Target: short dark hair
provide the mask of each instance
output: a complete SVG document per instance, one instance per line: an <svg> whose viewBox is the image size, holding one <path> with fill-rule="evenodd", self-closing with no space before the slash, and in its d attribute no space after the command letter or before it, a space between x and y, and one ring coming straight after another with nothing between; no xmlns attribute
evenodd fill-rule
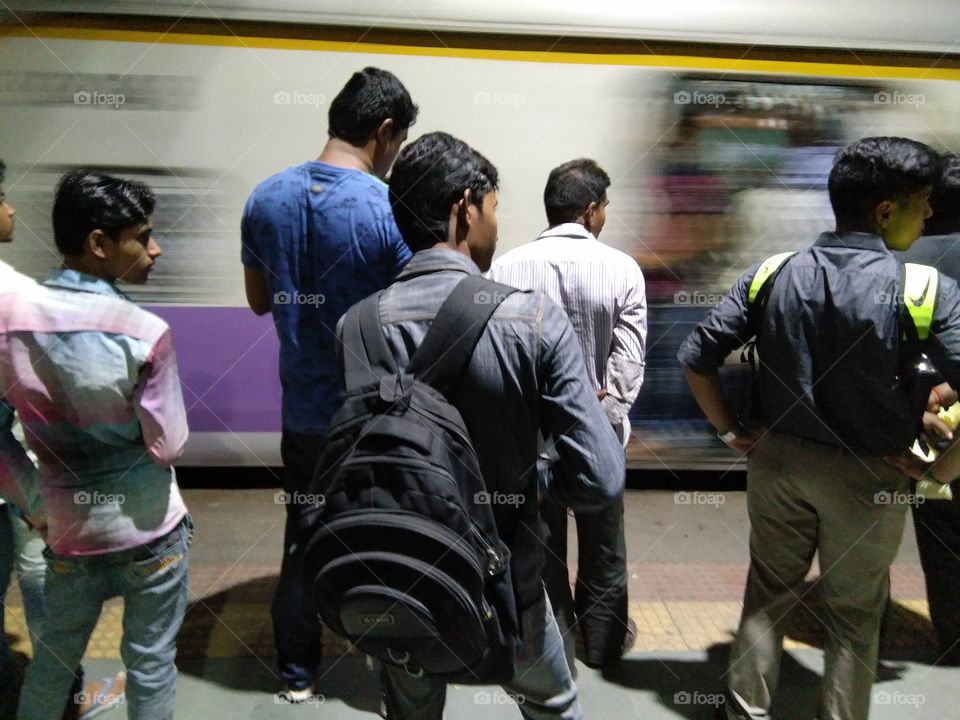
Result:
<svg viewBox="0 0 960 720"><path fill-rule="evenodd" d="M5 179L6 167L5 162L0 158L0 185L2 185Z"/></svg>
<svg viewBox="0 0 960 720"><path fill-rule="evenodd" d="M910 139L897 137L869 137L854 142L838 153L828 179L829 196L838 227L866 231L871 228L873 213L877 205L884 201L901 201L910 195L935 184L940 175L940 160L938 154L925 144Z"/></svg>
<svg viewBox="0 0 960 720"><path fill-rule="evenodd" d="M423 136L402 150L394 166L389 182L389 199L396 223L407 245L415 252L447 240L451 207L468 187L472 192L472 202L480 207L486 194L498 188L498 172L491 162L464 142L444 132L433 132Z"/></svg>
<svg viewBox="0 0 960 720"><path fill-rule="evenodd" d="M155 198L150 188L141 182L122 179L87 170L75 170L65 174L58 183L53 208L53 225L55 241L60 252L67 256L83 255L84 241L93 230L100 229L111 238L118 239L123 230L146 220L153 212L155 205Z"/></svg>
<svg viewBox="0 0 960 720"><path fill-rule="evenodd" d="M410 127L415 121L418 110L407 90L395 75L385 70L373 67L367 67L352 76L331 103L328 115L328 135L359 147L365 144L387 118L393 119L393 136Z"/></svg>
<svg viewBox="0 0 960 720"><path fill-rule="evenodd" d="M942 171L939 179L936 183L929 202L934 213L925 223L924 235L942 235L960 232L960 154L951 152L943 155L941 159L942 165Z"/></svg>
<svg viewBox="0 0 960 720"><path fill-rule="evenodd" d="M610 185L610 177L593 159L581 158L564 163L550 171L544 193L544 201L548 222L551 226L576 220L591 203L601 201Z"/></svg>

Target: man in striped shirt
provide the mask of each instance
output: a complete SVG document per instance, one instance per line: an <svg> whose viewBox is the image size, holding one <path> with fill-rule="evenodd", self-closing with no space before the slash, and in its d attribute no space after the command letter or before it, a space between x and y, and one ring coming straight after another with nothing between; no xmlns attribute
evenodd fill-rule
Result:
<svg viewBox="0 0 960 720"><path fill-rule="evenodd" d="M629 256L596 240L606 220L608 174L591 159L576 159L552 169L543 195L549 227L533 242L512 250L495 262L489 276L496 281L523 289L541 290L565 309L578 336L590 381L607 416L625 444L629 436L628 414L643 382L646 333L646 305L644 279L637 263ZM564 638L568 660L573 670L575 630L578 626L584 645L584 662L594 668L616 661L632 644L636 629L627 616L627 581L622 494L620 500L600 512L575 512L578 535L579 559L575 598L571 595L566 564L567 510L545 497L541 513L550 529L544 578ZM543 472L563 473L563 465L550 460L544 464Z"/></svg>
<svg viewBox="0 0 960 720"><path fill-rule="evenodd" d="M144 284L161 250L152 236L153 194L145 185L86 171L65 174L57 189L53 215L55 241L64 256L63 268L53 272L38 293L0 292L0 392L20 416L29 445L38 458L40 509L29 507L33 524L44 529L47 546L46 611L57 622L45 624L25 680L19 708L19 720L46 720L62 715L74 673L106 600L119 595L125 599L121 655L127 670L127 704L130 717L166 720L174 717L175 641L187 604L187 553L191 524L171 467L187 440L187 425L169 327L159 318L139 308L115 287L116 280ZM3 469L15 466L16 457L0 460L0 488L19 480L5 476Z"/></svg>

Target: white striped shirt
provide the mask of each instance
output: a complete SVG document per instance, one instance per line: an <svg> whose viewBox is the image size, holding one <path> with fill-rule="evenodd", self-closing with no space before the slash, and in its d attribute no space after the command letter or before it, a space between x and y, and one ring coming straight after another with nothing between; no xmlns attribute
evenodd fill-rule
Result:
<svg viewBox="0 0 960 720"><path fill-rule="evenodd" d="M578 337L591 383L596 390L606 389L608 393L601 403L613 425L621 426L642 385L647 327L645 285L642 273L636 261L626 254L600 242L579 223L566 223L547 229L534 241L512 250L494 262L489 274L491 279L523 290L532 289L541 290L566 310Z"/></svg>

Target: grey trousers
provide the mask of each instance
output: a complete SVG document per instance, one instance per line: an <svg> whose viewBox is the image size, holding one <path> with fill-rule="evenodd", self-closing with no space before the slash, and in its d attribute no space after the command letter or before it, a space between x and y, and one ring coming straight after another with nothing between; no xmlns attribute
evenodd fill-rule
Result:
<svg viewBox="0 0 960 720"><path fill-rule="evenodd" d="M783 434L770 433L748 458L748 511L751 524L750 565L740 626L733 645L727 679L731 700L727 707L729 718L766 718L776 689L785 621L793 608L810 603L803 584L815 553L819 554L820 577L817 583L825 608L822 620L826 628L825 665L819 720L867 720L877 660L880 624L889 595L889 570L903 535L909 480L881 459L859 457L844 449Z"/></svg>

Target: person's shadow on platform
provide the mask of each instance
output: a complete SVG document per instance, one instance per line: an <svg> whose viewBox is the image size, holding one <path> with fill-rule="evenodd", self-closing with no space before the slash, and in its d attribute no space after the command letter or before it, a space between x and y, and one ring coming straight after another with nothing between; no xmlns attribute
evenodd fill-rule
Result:
<svg viewBox="0 0 960 720"><path fill-rule="evenodd" d="M605 680L628 688L655 692L663 706L689 720L713 720L722 716L718 709L724 702L730 647L730 642L709 646L706 660L683 660L648 658L633 660L628 657L602 674ZM897 602L890 602L881 629L881 648L876 683L899 679L904 669L902 661L930 664L936 660L936 645L930 621ZM788 720L809 720L818 705L822 679L819 674L798 662L787 649L782 653L778 687L771 712L771 716ZM786 637L822 650L828 631L819 618L823 616L822 603L815 588L792 613L786 626Z"/></svg>
<svg viewBox="0 0 960 720"><path fill-rule="evenodd" d="M177 665L180 672L232 690L273 694L283 689L283 681L277 666L269 604L278 579L274 575L243 582L190 603L177 641L178 651ZM353 708L377 714L380 706L379 675L376 669L368 669L365 655L350 651L346 642L325 629L324 636L324 659L317 678L316 691L325 700L338 699Z"/></svg>
<svg viewBox="0 0 960 720"><path fill-rule="evenodd" d="M719 710L725 702L725 676L728 667L729 643L710 645L705 660L663 658L626 659L603 673L604 680L635 690L651 691L657 694L659 702L678 716L692 720L714 720L722 716ZM800 664L786 651L781 659L780 682L776 700L772 709L772 716L786 720L808 720L816 706L820 683L819 675Z"/></svg>

